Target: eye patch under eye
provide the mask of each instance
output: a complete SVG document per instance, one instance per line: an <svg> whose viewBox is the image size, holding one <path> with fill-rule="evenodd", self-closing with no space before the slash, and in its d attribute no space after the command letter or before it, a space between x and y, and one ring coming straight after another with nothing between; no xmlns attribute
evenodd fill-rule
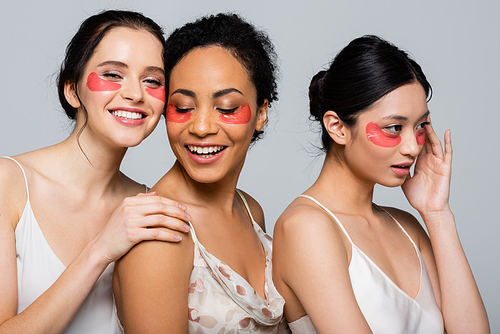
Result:
<svg viewBox="0 0 500 334"><path fill-rule="evenodd" d="M175 106L171 103L169 103L166 110L166 120L171 122L178 123L182 123L186 122L191 118L192 114L191 112L187 112L183 113L179 112Z"/></svg>
<svg viewBox="0 0 500 334"><path fill-rule="evenodd" d="M419 145L423 145L425 142L425 130L424 132L418 133L416 135L417 144Z"/></svg>
<svg viewBox="0 0 500 334"><path fill-rule="evenodd" d="M368 140L378 146L388 148L397 146L402 140L400 135L392 135L388 134L382 130L378 124L374 122L369 122L366 127L366 133Z"/></svg>
<svg viewBox="0 0 500 334"><path fill-rule="evenodd" d="M146 92L151 96L165 103L166 101L166 93L164 88L145 88Z"/></svg>
<svg viewBox="0 0 500 334"><path fill-rule="evenodd" d="M93 72L91 72L88 77L87 80L87 87L92 91L114 91L119 90L122 86L121 84L113 82L108 81L101 78L97 73Z"/></svg>
<svg viewBox="0 0 500 334"><path fill-rule="evenodd" d="M244 103L240 108L233 113L227 114L220 114L219 117L220 121L227 124L245 124L249 122L251 118L251 110L248 104Z"/></svg>

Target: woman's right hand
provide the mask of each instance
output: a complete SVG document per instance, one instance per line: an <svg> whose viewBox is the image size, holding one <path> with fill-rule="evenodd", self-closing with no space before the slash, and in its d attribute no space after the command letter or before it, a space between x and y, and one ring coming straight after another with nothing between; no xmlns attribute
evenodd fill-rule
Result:
<svg viewBox="0 0 500 334"><path fill-rule="evenodd" d="M156 191L145 194L140 194L136 196L125 198L121 204L114 212L106 225L93 242L93 246L99 250L99 253L104 255L106 262L110 263L119 259L138 243L145 240L155 240L171 242L177 242L182 239L181 235L175 232L188 232L190 228L187 223L191 217L185 212L186 207L179 203L157 195Z"/></svg>

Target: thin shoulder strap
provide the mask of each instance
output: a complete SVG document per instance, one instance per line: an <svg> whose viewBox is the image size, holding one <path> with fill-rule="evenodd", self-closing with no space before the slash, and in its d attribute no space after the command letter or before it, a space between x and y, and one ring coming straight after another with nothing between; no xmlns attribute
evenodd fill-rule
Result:
<svg viewBox="0 0 500 334"><path fill-rule="evenodd" d="M379 205L374 204L375 206L383 211L391 217L396 223L404 233L409 239L414 246L416 247L416 245L412 238L410 236L400 223L398 221L395 217L382 207L378 206Z"/></svg>
<svg viewBox="0 0 500 334"><path fill-rule="evenodd" d="M337 217L327 208L317 200L316 199L312 197L307 195L302 194L298 197L304 197L309 199L316 203L319 206L329 214L331 215L334 220L335 220L346 236L349 241L350 241L351 245L354 245L349 235L345 229L343 225Z"/></svg>
<svg viewBox="0 0 500 334"><path fill-rule="evenodd" d="M251 219L252 223L255 223L255 221L252 215L248 204L244 196L240 190L238 189L236 189L236 191L242 200L249 215Z"/></svg>
<svg viewBox="0 0 500 334"><path fill-rule="evenodd" d="M4 156L3 158L6 158L11 160L15 162L20 168L22 172L24 177L25 183L28 199L29 202L29 191L27 177L25 171L22 166L18 161L13 158L8 156Z"/></svg>

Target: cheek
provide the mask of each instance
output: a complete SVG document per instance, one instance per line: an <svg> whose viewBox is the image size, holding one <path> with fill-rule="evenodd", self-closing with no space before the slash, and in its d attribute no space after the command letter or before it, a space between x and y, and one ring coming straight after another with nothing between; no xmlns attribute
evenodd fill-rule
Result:
<svg viewBox="0 0 500 334"><path fill-rule="evenodd" d="M178 112L176 108L173 104L169 103L166 110L166 120L171 122L178 123L182 123L186 122L191 118L192 114L191 112L182 113Z"/></svg>
<svg viewBox="0 0 500 334"><path fill-rule="evenodd" d="M122 87L121 84L116 83L105 80L101 78L94 72L93 72L91 73L90 73L87 79L87 87L92 91L116 91L120 89Z"/></svg>
<svg viewBox="0 0 500 334"><path fill-rule="evenodd" d="M367 124L366 129L366 134L369 141L378 146L388 148L397 146L401 141L401 135L391 135L384 132L376 122L372 122Z"/></svg>
<svg viewBox="0 0 500 334"><path fill-rule="evenodd" d="M151 96L163 102L164 104L166 101L166 96L165 89L163 88L153 89L155 88L145 88L146 92Z"/></svg>
<svg viewBox="0 0 500 334"><path fill-rule="evenodd" d="M251 110L248 104L246 103L245 103L235 112L231 114L220 114L219 117L220 121L227 124L245 124L249 122L251 118Z"/></svg>
<svg viewBox="0 0 500 334"><path fill-rule="evenodd" d="M416 140L418 145L423 145L425 142L425 132L420 132L422 133L417 133L416 136Z"/></svg>

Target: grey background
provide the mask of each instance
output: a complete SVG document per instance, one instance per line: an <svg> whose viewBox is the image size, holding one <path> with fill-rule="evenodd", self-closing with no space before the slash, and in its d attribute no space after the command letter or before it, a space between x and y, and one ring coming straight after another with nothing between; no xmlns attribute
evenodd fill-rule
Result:
<svg viewBox="0 0 500 334"><path fill-rule="evenodd" d="M268 32L275 43L281 64L280 99L272 108L265 138L251 149L239 185L261 203L266 214L268 232L272 233L274 222L289 203L315 180L324 159L313 146L318 144L319 135L311 131L308 115L307 89L312 76L330 61L333 56L352 39L364 34L378 34L410 52L422 66L434 89L434 96L429 105L434 126L441 137L447 127L452 130L454 153L451 205L456 217L460 235L488 311L493 333L500 333L500 291L499 287L500 257L498 202L500 198L499 155L500 41L499 3L495 1L409 1L397 0L375 1L261 1L170 1L148 0L140 1L54 0L48 1L2 1L0 20L1 37L0 70L1 113L0 128L0 156L17 154L53 144L67 137L73 128L59 106L54 82L66 45L83 19L103 9L115 8L137 10L157 21L167 32L203 14L234 10ZM152 186L174 162L165 134L163 119L153 134L138 147L131 149L124 159L123 171L135 179ZM417 214L408 204L400 189L376 188L375 201L379 204L396 206Z"/></svg>

